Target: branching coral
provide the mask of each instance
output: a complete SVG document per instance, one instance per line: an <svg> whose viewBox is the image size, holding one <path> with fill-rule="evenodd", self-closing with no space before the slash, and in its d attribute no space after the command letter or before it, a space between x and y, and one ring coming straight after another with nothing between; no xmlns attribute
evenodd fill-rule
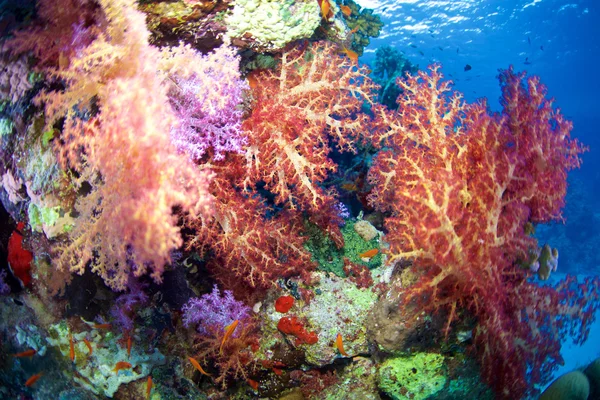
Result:
<svg viewBox="0 0 600 400"><path fill-rule="evenodd" d="M415 271L422 275L419 281L404 292L402 303L416 302L418 311L432 312L443 310L449 314L446 334L458 308L465 308L479 319L474 341L485 379L501 397L516 398L531 390L531 383L546 382L556 361L562 361L559 352L561 335L568 331L576 332L576 341L586 338L589 321L597 305L599 280L582 282L576 296L573 290L577 283L572 277L555 289L527 283L527 276L515 263L537 244L526 232L526 223L559 219L565 191L567 171L579 165L578 155L585 149L569 136L571 125L545 98L546 90L535 77L523 82L524 75L517 75L510 69L501 73L504 112L500 114L489 115L485 103L465 104L459 94L450 93L450 82L444 81L437 65L428 73L421 72L398 82L404 92L398 100L398 111L377 110L382 126L378 137L387 148L379 153L369 174L370 181L374 186L370 201L377 209L392 213L386 221L391 262L412 257ZM533 371L530 383L525 379L529 370Z"/></svg>
<svg viewBox="0 0 600 400"><path fill-rule="evenodd" d="M300 211L308 211L317 225L343 242L337 223L341 221L334 211L335 197L320 186L328 173L336 167L328 157L330 151L329 142L331 137L341 150L353 150L356 142L362 140L367 131L367 117L359 113L363 101L371 101L373 85L366 75L366 69L353 66L349 60L335 55L335 49L331 45L313 46L302 49L295 49L282 53L277 71L252 72L249 80L255 102L250 116L243 125L248 141L245 156L229 153L223 162L214 162L209 165L217 174L210 188L216 200L216 211L213 217L189 218L187 224L195 233L188 239L188 246L202 251L212 250L215 256L209 264L209 269L228 290L246 284L253 288L270 286L279 278L302 273L313 268L308 252L303 247L304 239L299 234L303 228ZM274 201L285 209L275 214L267 209L258 195L264 184L266 189L275 195ZM236 295L243 294L241 290L235 290Z"/></svg>
<svg viewBox="0 0 600 400"><path fill-rule="evenodd" d="M219 328L215 327L207 335L197 335L195 345L196 357L206 365L210 363L218 372L215 378L215 383L225 389L229 383L235 380L247 381L250 373L257 367L256 361L253 354L258 348L258 334L256 322L249 318L240 323L237 327L234 335L224 340L225 331L223 327Z"/></svg>
<svg viewBox="0 0 600 400"><path fill-rule="evenodd" d="M320 186L328 173L335 170L335 164L328 158L330 136L339 150L354 151L357 143L365 138L367 129L367 116L359 113L363 101L372 102L374 84L368 79L366 69L353 66L350 60L336 55L333 45L320 45L307 45L306 50L296 49L281 54L279 70L253 74L252 78L258 82L253 91L256 101L252 114L244 123L244 128L248 131L249 141L248 161L250 170L250 178L245 182L246 186L254 186L256 181L262 180L276 196L276 201L290 208L299 208L315 211L330 202L330 198Z"/></svg>

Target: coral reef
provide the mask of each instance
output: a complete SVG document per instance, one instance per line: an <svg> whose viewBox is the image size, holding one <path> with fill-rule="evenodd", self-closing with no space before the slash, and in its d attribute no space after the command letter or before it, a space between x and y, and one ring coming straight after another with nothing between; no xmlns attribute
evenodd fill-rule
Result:
<svg viewBox="0 0 600 400"><path fill-rule="evenodd" d="M241 41L249 42L249 46L255 50L266 51L282 49L289 43L299 39L309 38L320 24L321 18L319 7L317 2L310 0L288 1L250 0L235 0L233 10L224 17L228 28L228 35Z"/></svg>
<svg viewBox="0 0 600 400"><path fill-rule="evenodd" d="M410 399L426 399L440 391L444 386L447 379L443 371L444 359L440 354L430 353L418 353L408 357L399 357L387 359L379 367L378 372L379 388L395 400Z"/></svg>
<svg viewBox="0 0 600 400"><path fill-rule="evenodd" d="M535 395L561 361L560 340L569 334L577 344L586 339L600 301L600 279L569 277L555 284L559 250L536 242L532 227L562 218L568 171L579 166L584 147L570 137L572 125L552 105L538 79L515 73L512 68L501 72L502 112L492 114L484 101L468 105L442 76L439 65L420 73L392 47L377 50L374 74L357 59L382 28L381 18L350 0L213 0L40 0L35 3L6 1L7 12L0 17L3 33L0 66L0 223L8 228L0 231L0 398L70 399L336 399L515 398ZM575 376L581 396L588 381L592 395L597 392L597 362L552 384L547 392L571 390Z"/></svg>

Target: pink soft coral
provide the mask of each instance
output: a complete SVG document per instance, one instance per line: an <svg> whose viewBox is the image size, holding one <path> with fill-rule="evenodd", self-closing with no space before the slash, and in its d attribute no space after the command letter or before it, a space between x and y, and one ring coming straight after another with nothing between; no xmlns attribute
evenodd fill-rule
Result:
<svg viewBox="0 0 600 400"><path fill-rule="evenodd" d="M170 140L168 133L176 120L169 104L161 73L157 70L155 61L161 57L160 52L149 45L144 15L136 11L133 0L101 0L94 24L90 23L89 31L103 31L76 51L60 53L63 60L56 64L50 63L55 57L47 57L49 74L61 78L67 87L61 92L45 92L37 100L44 103L49 124L67 114L58 149L62 164L78 171L76 185L90 184L92 191L78 199L75 208L79 214L78 221L69 235L70 240L58 247L55 261L58 266L81 274L87 263L115 290L125 289L130 273L138 277L150 269L153 280L160 283L164 265L170 261L170 251L183 245L172 207L177 206L184 211L208 215L211 210L211 198L207 191L209 175L196 169L187 157L179 155ZM62 5L52 4L44 16L58 26ZM78 37L83 33L64 28L64 32ZM84 8L89 3L83 1L77 6ZM92 112L95 104L99 111ZM47 15L52 11L58 14Z"/></svg>

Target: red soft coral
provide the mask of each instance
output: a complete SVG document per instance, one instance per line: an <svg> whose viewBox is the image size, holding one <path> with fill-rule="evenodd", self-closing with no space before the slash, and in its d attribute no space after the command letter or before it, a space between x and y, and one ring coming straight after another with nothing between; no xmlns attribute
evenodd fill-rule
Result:
<svg viewBox="0 0 600 400"><path fill-rule="evenodd" d="M526 274L514 264L537 244L526 232L526 223L559 219L565 191L567 171L579 165L578 155L584 149L569 137L570 124L544 99L545 89L536 79L529 79L527 89L521 83L523 75L516 75L510 70L502 73L505 112L501 115L490 115L485 103L466 105L459 94L450 93L450 82L444 82L438 66L433 66L429 74L422 72L397 82L405 93L398 99L398 112L377 109L381 125L379 136L386 148L377 155L368 178L374 186L370 201L377 209L390 212L391 216L386 219L391 260L413 258L413 268L422 275L419 281L402 293L404 303L417 302L419 312L445 311L449 314L446 335L459 307L466 309L479 319L474 338L483 376L503 398L518 398L533 388L532 384L547 380L555 362L561 360L559 352L561 336L565 331L580 328L578 339L584 338L593 306L584 306L588 299L597 298L598 281L586 282L594 291L588 293L588 298L574 296L574 280L568 280L557 290L528 283ZM525 381L528 368L533 370L531 382Z"/></svg>
<svg viewBox="0 0 600 400"><path fill-rule="evenodd" d="M218 371L215 378L215 383L225 389L228 383L241 380L247 381L251 373L257 369L257 362L253 353L259 349L257 323L251 319L240 322L233 335L224 341L225 329L215 329L207 335L197 335L195 341L196 356L205 365L210 365L210 366Z"/></svg>
<svg viewBox="0 0 600 400"><path fill-rule="evenodd" d="M276 71L264 71L253 75L252 80L257 82L252 93L256 100L251 116L243 123L249 138L248 164L250 172L245 185L253 187L260 181L264 181L268 189L276 195L276 201L290 208L298 207L315 212L328 203L329 196L320 186L328 174L335 170L335 165L328 157L330 152L329 139L332 138L340 150L355 151L357 141L364 140L367 134L367 116L360 112L363 101L372 102L372 92L375 86L367 76L367 68L354 66L348 58L337 55L332 44L308 45L304 49L295 48L282 54Z"/></svg>
<svg viewBox="0 0 600 400"><path fill-rule="evenodd" d="M220 282L241 297L257 287L269 287L278 279L308 271L314 267L310 255L303 247L304 239L301 235L303 211L308 211L310 218L337 240L338 245L343 245L333 207L333 194L324 190L321 185L328 173L334 170L335 165L328 157L330 150L328 142L332 135L340 149L353 150L355 141L363 139L367 131L366 116L360 113L362 101L370 101L373 85L366 75L366 70L352 65L349 60L336 55L331 45L312 45L302 49L295 49L282 53L278 70L255 72L250 78L254 102L251 114L244 123L248 144L245 155L228 154L225 160L212 162L210 167L217 174L210 189L216 200L217 211L213 217L188 218L187 224L194 232L188 243L189 249L212 250L215 256L207 266ZM259 199L257 188L264 184L275 196L275 202L283 206L283 210L275 213L267 208Z"/></svg>

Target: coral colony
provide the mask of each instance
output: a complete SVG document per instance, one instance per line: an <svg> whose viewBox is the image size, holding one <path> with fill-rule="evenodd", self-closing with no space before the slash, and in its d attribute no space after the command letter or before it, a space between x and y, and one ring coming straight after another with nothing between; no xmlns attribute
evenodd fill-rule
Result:
<svg viewBox="0 0 600 400"><path fill-rule="evenodd" d="M562 219L568 170L579 167L585 147L569 136L573 126L552 103L539 80L509 68L500 72L501 111L493 114L484 100L468 104L443 75L439 64L420 71L394 50L377 51L376 78L356 60L383 25L377 16L351 1L223 1L41 0L34 2L8 2L1 57L0 158L2 217L7 230L1 246L6 263L0 266L0 398L122 399L249 398L328 399L522 398L538 394L561 362L561 339L570 334L578 344L586 340L600 301L599 279L567 277L556 284L540 284L558 269L558 250L535 241L534 225ZM600 391L597 362L581 373L564 375L593 391ZM552 385L554 391L570 385Z"/></svg>

